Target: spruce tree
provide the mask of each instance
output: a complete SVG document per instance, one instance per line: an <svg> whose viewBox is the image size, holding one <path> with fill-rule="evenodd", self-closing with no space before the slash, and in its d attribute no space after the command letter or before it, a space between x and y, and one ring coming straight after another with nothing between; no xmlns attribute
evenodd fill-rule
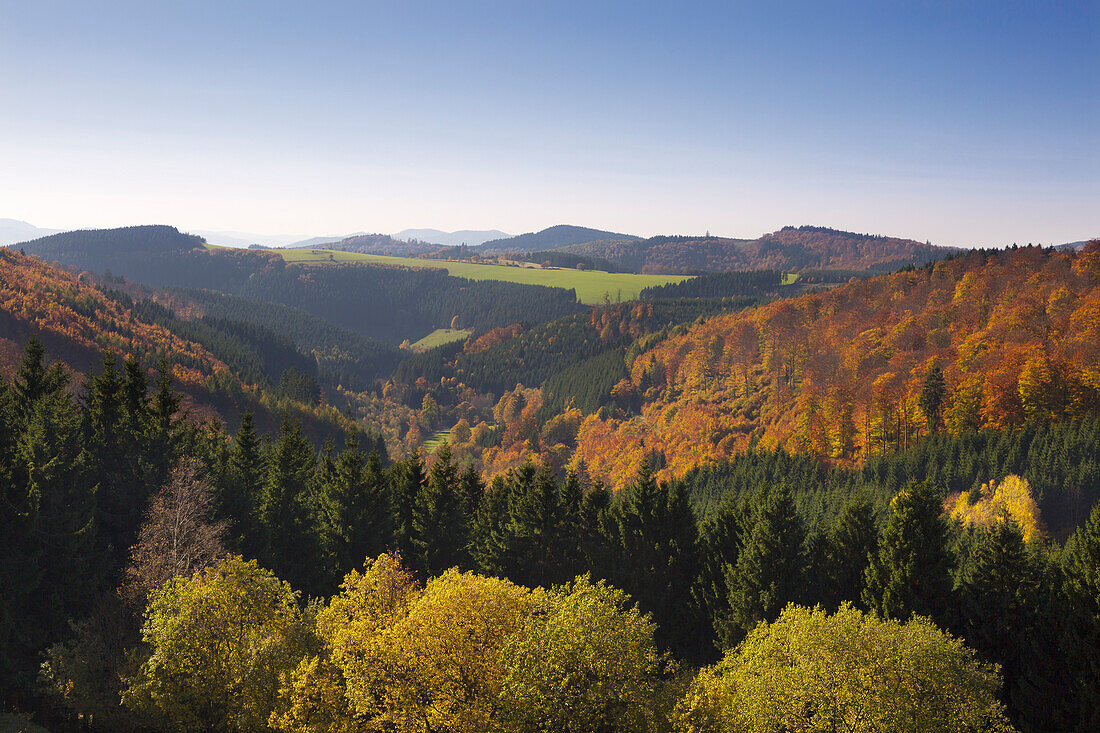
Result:
<svg viewBox="0 0 1100 733"><path fill-rule="evenodd" d="M249 558L255 558L263 545L258 528L258 513L265 477L263 446L255 430L252 413L245 412L229 452L227 478L217 497L216 516L230 522L231 547Z"/></svg>
<svg viewBox="0 0 1100 733"><path fill-rule="evenodd" d="M426 481L414 500L412 517L413 533L414 566L430 577L436 576L453 567L466 567L469 563L466 551L469 528L469 520L464 511L464 498L459 483L457 469L448 443L444 442L437 451Z"/></svg>
<svg viewBox="0 0 1100 733"><path fill-rule="evenodd" d="M736 566L744 543L751 528L752 512L746 501L737 499L732 491L724 495L717 510L702 525L700 535L701 559L699 577L692 591L692 601L700 610L703 617L710 620L709 640L712 647L714 638L730 638L737 635L731 628L729 594L725 578Z"/></svg>
<svg viewBox="0 0 1100 733"><path fill-rule="evenodd" d="M351 570L361 566L366 558L375 558L392 546L392 526L391 509L377 453L372 453L370 460L365 459L356 437L349 437L343 450L335 462L330 482L325 485L321 499L323 543L326 553L334 560L337 578L342 576Z"/></svg>
<svg viewBox="0 0 1100 733"><path fill-rule="evenodd" d="M859 496L849 501L829 531L826 546L828 572L826 581L829 585L829 606L834 609L845 602L861 607L866 570L878 546L878 538L873 506L865 496Z"/></svg>
<svg viewBox="0 0 1100 733"><path fill-rule="evenodd" d="M726 575L730 609L730 622L727 632L720 640L726 648L733 646L761 621L773 621L788 603L801 601L808 563L804 544L807 538L807 532L786 485L780 485L758 498L752 523L736 563Z"/></svg>
<svg viewBox="0 0 1100 733"><path fill-rule="evenodd" d="M928 482L911 483L891 501L892 512L880 539L878 550L867 569L863 594L864 604L882 616L904 621L914 613L930 617L940 626L949 626L953 618L952 571L953 559L948 548L947 526L942 516L943 495Z"/></svg>
<svg viewBox="0 0 1100 733"><path fill-rule="evenodd" d="M296 588L309 593L319 591L316 570L318 564L317 539L311 493L312 480L316 465L316 458L313 448L303 434L299 425L284 417L278 441L269 452L258 515L263 541L259 563Z"/></svg>
<svg viewBox="0 0 1100 733"><path fill-rule="evenodd" d="M938 431L942 423L942 409L944 397L946 393L946 384L942 370L938 365L933 365L925 376L919 399L919 404L926 418L928 430L933 434Z"/></svg>
<svg viewBox="0 0 1100 733"><path fill-rule="evenodd" d="M1075 623L1063 647L1080 661L1071 688L1082 714L1078 730L1100 730L1100 502L1093 507L1085 524L1076 531L1067 542L1062 554L1062 566L1065 579L1065 594L1069 611Z"/></svg>
<svg viewBox="0 0 1100 733"><path fill-rule="evenodd" d="M390 492L393 508L395 541L401 556L411 563L416 553L414 545L415 531L413 518L417 499L421 492L425 480L423 463L418 451L413 451L391 467L389 472Z"/></svg>
<svg viewBox="0 0 1100 733"><path fill-rule="evenodd" d="M1035 680L1025 680L1032 657L1029 640L1037 630L1041 587L1043 571L1040 562L1024 543L1023 534L1017 523L1007 516L980 533L976 551L964 570L961 588L962 627L968 644L1002 667L1005 695L1013 718L1019 717L1018 703L1026 694L1024 688L1034 685Z"/></svg>
<svg viewBox="0 0 1100 733"><path fill-rule="evenodd" d="M642 461L633 481L614 506L617 564L613 572L616 584L630 594L643 610L651 613L658 626L656 638L664 646L681 655L690 650L694 639L693 625L700 620L686 617L690 606L686 603L698 572L698 530L685 487L681 484L662 485L657 482L647 461Z"/></svg>

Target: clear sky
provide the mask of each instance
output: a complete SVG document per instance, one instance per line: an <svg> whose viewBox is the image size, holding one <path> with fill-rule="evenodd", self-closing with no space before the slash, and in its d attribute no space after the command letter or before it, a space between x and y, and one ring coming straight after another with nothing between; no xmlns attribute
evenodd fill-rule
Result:
<svg viewBox="0 0 1100 733"><path fill-rule="evenodd" d="M1100 235L1100 2L1082 2L720 2L415 2L216 2L0 0L0 215L52 228L170 222L185 229L229 229L263 233L339 234L358 230L392 232L409 227L498 228L517 233L570 223L640 234L710 232L751 237L787 224L815 224L962 245L1068 241Z"/></svg>

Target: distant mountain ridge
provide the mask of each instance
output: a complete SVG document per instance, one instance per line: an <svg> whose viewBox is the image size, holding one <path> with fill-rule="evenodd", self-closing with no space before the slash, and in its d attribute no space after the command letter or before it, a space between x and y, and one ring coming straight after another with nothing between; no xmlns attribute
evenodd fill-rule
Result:
<svg viewBox="0 0 1100 733"><path fill-rule="evenodd" d="M508 233L498 230L461 230L450 232L427 228L429 229L406 229L391 235L394 239L403 240L412 240L446 246L458 246L465 244L471 247L478 246L488 241L511 237Z"/></svg>
<svg viewBox="0 0 1100 733"><path fill-rule="evenodd" d="M5 246L39 238L63 231L58 229L41 228L24 221L6 218L1 218L0 223L0 245Z"/></svg>
<svg viewBox="0 0 1100 733"><path fill-rule="evenodd" d="M414 240L410 241L399 240L390 235L375 233L354 235L337 241L325 241L307 245L303 248L313 248L328 249L368 254L406 256L424 254L437 251L440 247L436 244Z"/></svg>

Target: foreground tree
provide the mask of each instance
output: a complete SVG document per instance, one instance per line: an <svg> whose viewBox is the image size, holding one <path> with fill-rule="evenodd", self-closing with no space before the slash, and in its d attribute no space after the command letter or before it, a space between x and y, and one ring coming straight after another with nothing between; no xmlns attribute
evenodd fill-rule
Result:
<svg viewBox="0 0 1100 733"><path fill-rule="evenodd" d="M506 672L502 687L500 716L502 730L575 732L646 729L646 714L657 676L665 662L653 644L654 624L634 607L629 606L627 595L601 582L594 584L584 575L572 583L544 594L535 610L507 642L500 657Z"/></svg>
<svg viewBox="0 0 1100 733"><path fill-rule="evenodd" d="M152 652L125 694L124 703L137 709L152 711L164 717L173 730L262 731L275 704L281 674L293 668L309 649L311 638L297 603L297 595L289 586L253 562L230 554L221 562L189 577L175 577L152 595L141 634Z"/></svg>
<svg viewBox="0 0 1100 733"><path fill-rule="evenodd" d="M954 733L958 731L1008 732L1012 729L996 696L1001 681L996 666L979 661L972 650L925 619L916 617L905 623L877 618L844 604L836 614L790 605L773 624L763 624L752 631L737 650L729 652L719 664L701 671L674 712L675 730L694 733L778 733L782 731L802 731L806 733L905 731Z"/></svg>

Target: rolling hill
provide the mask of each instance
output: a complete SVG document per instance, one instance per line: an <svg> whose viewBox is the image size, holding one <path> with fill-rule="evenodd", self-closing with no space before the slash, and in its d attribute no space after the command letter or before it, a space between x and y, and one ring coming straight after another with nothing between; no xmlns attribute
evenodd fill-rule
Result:
<svg viewBox="0 0 1100 733"><path fill-rule="evenodd" d="M335 409L278 396L274 387L281 374L269 372L282 362L308 372L313 358L296 352L282 337L262 329L248 329L233 321L181 320L164 308L148 301L136 302L124 293L100 288L86 275L77 276L12 249L0 249L0 371L12 373L28 338L35 336L43 343L50 359L64 364L79 377L99 370L104 352L133 356L147 369L153 369L163 357L171 366L176 384L185 397L185 406L195 417L217 417L223 424L236 425L244 411L253 412L258 426L265 431L277 430L281 413L295 415L314 437L339 435L352 425ZM245 375L242 365L253 364L257 369Z"/></svg>
<svg viewBox="0 0 1100 733"><path fill-rule="evenodd" d="M543 250L550 250L597 240L618 239L637 239L633 236L571 225L557 225L537 232L488 241L476 248L481 252L504 253L520 253Z"/></svg>
<svg viewBox="0 0 1100 733"><path fill-rule="evenodd" d="M605 259L622 268L637 272L667 273L707 271L772 269L783 271L799 271L805 269L838 269L886 272L908 265L919 265L942 258L959 250L955 248L938 247L908 239L840 231L822 227L803 226L785 228L753 240L716 237L660 236L642 240L618 237L574 244L560 248L563 252Z"/></svg>

